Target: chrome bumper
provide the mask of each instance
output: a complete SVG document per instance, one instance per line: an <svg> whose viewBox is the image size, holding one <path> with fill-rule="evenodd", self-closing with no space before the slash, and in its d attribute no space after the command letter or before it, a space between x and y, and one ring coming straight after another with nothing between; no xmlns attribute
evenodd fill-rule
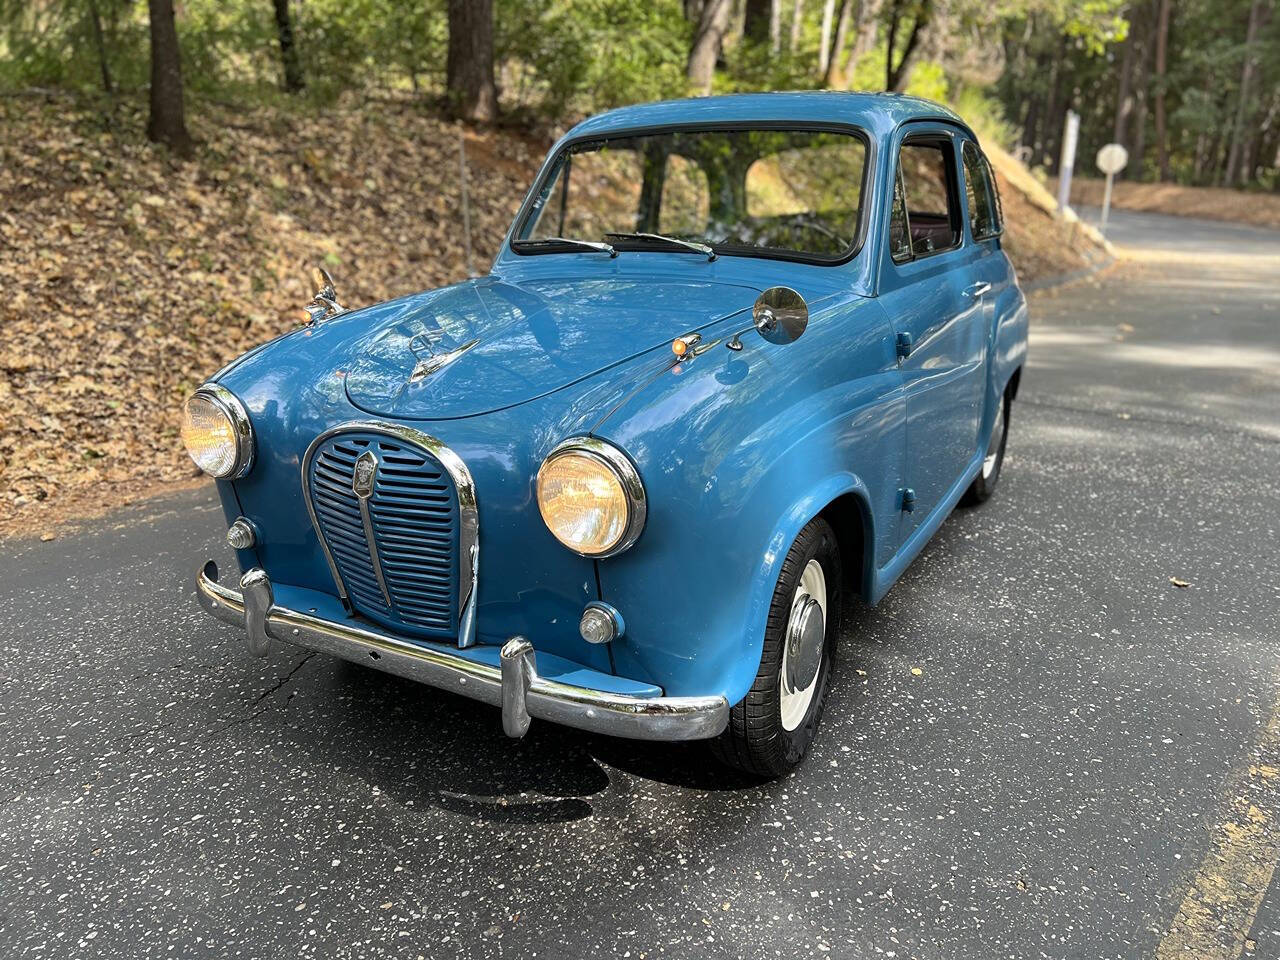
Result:
<svg viewBox="0 0 1280 960"><path fill-rule="evenodd" d="M216 564L209 560L196 576L196 593L203 610L224 622L246 629L249 651L258 656L265 655L272 639L326 653L501 707L504 730L512 737L524 736L532 717L603 734L645 740L689 740L715 737L726 727L729 707L725 697L637 697L568 684L538 676L534 649L524 638L513 637L501 649L498 667L452 651L412 642L359 623L334 621L275 605L272 586L265 572L255 567L242 576L239 591L219 584Z"/></svg>

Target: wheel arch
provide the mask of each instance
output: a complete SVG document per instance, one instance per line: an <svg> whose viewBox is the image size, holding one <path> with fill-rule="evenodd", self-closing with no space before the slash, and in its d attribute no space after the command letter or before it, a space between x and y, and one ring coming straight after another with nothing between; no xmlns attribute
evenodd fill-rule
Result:
<svg viewBox="0 0 1280 960"><path fill-rule="evenodd" d="M864 494L855 489L841 494L827 504L818 514L828 522L835 534L840 552L844 583L866 601L871 595L874 566L874 523L869 503Z"/></svg>
<svg viewBox="0 0 1280 960"><path fill-rule="evenodd" d="M1011 400L1016 400L1022 374L1023 366L1019 365L1010 375L1005 386L1004 394Z"/></svg>

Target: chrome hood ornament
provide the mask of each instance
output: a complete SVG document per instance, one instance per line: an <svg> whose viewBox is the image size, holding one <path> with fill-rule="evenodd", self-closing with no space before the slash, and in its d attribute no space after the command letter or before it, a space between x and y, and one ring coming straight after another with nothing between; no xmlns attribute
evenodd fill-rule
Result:
<svg viewBox="0 0 1280 960"><path fill-rule="evenodd" d="M320 266L312 268L311 277L314 295L312 300L304 306L303 325L310 325L347 312L348 308L338 301L333 279L326 269Z"/></svg>
<svg viewBox="0 0 1280 960"><path fill-rule="evenodd" d="M436 341L442 334L438 331L418 334L409 340L409 348L418 359L407 382L413 384L419 382L460 357L479 343L479 339L473 339L450 351L436 352Z"/></svg>

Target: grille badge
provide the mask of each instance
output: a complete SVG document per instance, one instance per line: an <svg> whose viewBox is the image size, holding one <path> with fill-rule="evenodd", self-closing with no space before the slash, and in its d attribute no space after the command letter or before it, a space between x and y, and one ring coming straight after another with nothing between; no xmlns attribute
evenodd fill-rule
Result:
<svg viewBox="0 0 1280 960"><path fill-rule="evenodd" d="M354 467L352 482L352 490L360 500L368 500L373 492L378 463L376 455L371 451L365 451L357 460Z"/></svg>

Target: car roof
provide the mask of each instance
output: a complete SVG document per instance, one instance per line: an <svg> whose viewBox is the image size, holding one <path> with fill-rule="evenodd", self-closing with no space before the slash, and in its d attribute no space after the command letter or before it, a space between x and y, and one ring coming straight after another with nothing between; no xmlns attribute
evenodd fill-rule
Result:
<svg viewBox="0 0 1280 960"><path fill-rule="evenodd" d="M828 91L804 91L740 94L672 100L627 106L596 115L583 121L570 130L564 139L574 139L634 129L709 123L758 122L845 123L860 127L877 136L888 134L902 123L913 120L940 120L955 124L972 133L962 119L951 109L925 99L901 94Z"/></svg>

